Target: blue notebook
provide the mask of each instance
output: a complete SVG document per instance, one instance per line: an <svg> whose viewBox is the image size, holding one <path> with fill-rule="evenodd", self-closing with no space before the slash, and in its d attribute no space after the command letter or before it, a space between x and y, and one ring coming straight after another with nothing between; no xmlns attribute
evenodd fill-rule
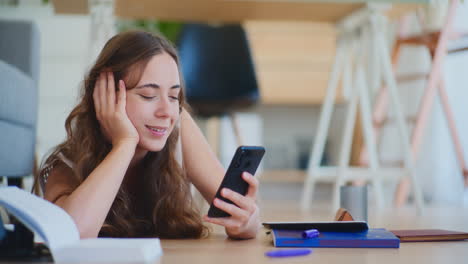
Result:
<svg viewBox="0 0 468 264"><path fill-rule="evenodd" d="M400 240L391 232L385 229L371 229L361 232L320 232L319 237L313 238L302 238L302 230L278 230L272 229L273 242L275 247L317 247L340 248L399 248Z"/></svg>

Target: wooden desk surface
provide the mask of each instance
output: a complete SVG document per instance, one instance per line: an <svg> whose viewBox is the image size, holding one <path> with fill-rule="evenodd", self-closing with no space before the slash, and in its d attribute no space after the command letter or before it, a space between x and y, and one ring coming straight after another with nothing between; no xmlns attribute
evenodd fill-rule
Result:
<svg viewBox="0 0 468 264"><path fill-rule="evenodd" d="M467 247L468 249L468 242L441 242L437 243L433 242L421 243L402 243L399 249L367 249L359 248L355 249L333 248L319 248L313 249L313 253L307 256L284 259L272 259L264 256L265 252L275 249L270 243L266 236L262 235L257 240L241 241L233 241L225 239L223 235L219 235L203 241L162 241L164 254L159 263L187 263L194 264L198 263L245 264L276 263L281 260L284 263L346 263L350 264L354 263L358 264L371 263L387 264L422 263L426 264L437 263L464 263L468 258Z"/></svg>
<svg viewBox="0 0 468 264"><path fill-rule="evenodd" d="M307 256L284 259L273 259L265 257L263 253L275 249L264 229L256 239L243 241L228 240L222 230L217 228L209 238L200 240L162 240L164 254L159 263L186 263L195 264L199 263L244 264L254 263L258 264L263 263L346 263L350 264L355 263L403 264L408 263L414 264L419 263L429 264L434 263L465 263L468 258L468 241L411 243L401 243L399 249L369 249L319 248L313 249L313 253ZM447 229L468 232L468 208L428 208L423 216L418 216L412 207L397 209L390 209L377 213L370 208L369 223L371 227L381 227L389 229L411 229L422 228ZM280 202L269 202L262 207L264 221L296 221L305 220L324 221L332 219L333 213L328 211L326 204L317 208L312 209L311 213L305 214L298 211L296 203Z"/></svg>
<svg viewBox="0 0 468 264"><path fill-rule="evenodd" d="M399 249L331 248L314 248L311 255L284 259L272 259L264 256L265 252L275 249L272 244L270 237L265 234L265 228L261 231L256 239L238 241L228 239L221 227L215 227L210 237L204 239L172 240L162 240L163 256L155 263L170 264L207 264L211 263L222 264L302 263L353 264L375 264L407 264L466 263L468 256L468 241L401 243ZM426 208L424 215L418 215L412 207L396 209L389 208L378 212L372 206L369 210L369 224L371 228L404 229L444 229L468 232L468 208ZM296 201L261 201L260 206L263 221L326 221L333 218L334 213L330 211L328 202L321 204L315 202L310 213L304 213L299 210Z"/></svg>
<svg viewBox="0 0 468 264"><path fill-rule="evenodd" d="M313 253L307 256L279 260L265 257L263 253L275 249L264 229L256 239L244 241L235 241L227 239L221 228L217 228L209 238L200 240L162 240L164 253L160 263L188 263L192 264L201 263L243 264L256 263L350 263L377 263L382 264L409 263L413 264L418 263L430 264L435 263L464 263L468 258L468 241L454 242L401 243L399 249L367 249L319 248L313 249ZM389 229L431 228L448 229L468 232L468 209L458 208L428 208L423 216L417 215L412 207L398 209L390 209L377 213L370 208L369 223L371 227L383 227ZM311 213L301 213L297 208L296 203L282 202L269 202L261 206L264 221L299 221L304 220L324 221L332 219L333 213L328 211L326 204L312 209Z"/></svg>

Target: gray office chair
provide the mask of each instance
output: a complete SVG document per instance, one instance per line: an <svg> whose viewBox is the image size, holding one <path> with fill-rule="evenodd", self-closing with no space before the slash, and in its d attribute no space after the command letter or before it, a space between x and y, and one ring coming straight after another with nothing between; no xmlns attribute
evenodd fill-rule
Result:
<svg viewBox="0 0 468 264"><path fill-rule="evenodd" d="M8 178L9 185L21 185L21 177L32 174L35 163L35 153L37 118L38 102L39 56L39 29L33 22L13 20L0 20L0 136L0 176Z"/></svg>

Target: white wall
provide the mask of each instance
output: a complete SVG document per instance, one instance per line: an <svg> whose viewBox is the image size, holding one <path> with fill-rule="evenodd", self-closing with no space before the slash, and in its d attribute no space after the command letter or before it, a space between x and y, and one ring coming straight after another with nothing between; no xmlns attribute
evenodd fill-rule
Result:
<svg viewBox="0 0 468 264"><path fill-rule="evenodd" d="M274 169L292 169L297 168L300 153L310 151L312 142L315 137L317 130L320 112L320 106L263 106L258 108L257 111L262 118L263 122L264 138L263 140L270 153L265 158L265 166ZM333 164L337 164L337 159L341 138L341 133L344 121L344 109L343 105L338 105L333 113L326 149L330 158L329 162Z"/></svg>

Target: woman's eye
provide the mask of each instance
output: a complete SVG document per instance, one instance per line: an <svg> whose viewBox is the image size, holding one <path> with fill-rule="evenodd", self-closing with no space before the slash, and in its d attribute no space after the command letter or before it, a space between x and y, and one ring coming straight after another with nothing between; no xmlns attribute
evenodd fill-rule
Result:
<svg viewBox="0 0 468 264"><path fill-rule="evenodd" d="M179 101L177 100L179 100L178 96L169 96L171 100Z"/></svg>
<svg viewBox="0 0 468 264"><path fill-rule="evenodd" d="M143 99L148 100L154 99L156 96L148 96L140 95Z"/></svg>

